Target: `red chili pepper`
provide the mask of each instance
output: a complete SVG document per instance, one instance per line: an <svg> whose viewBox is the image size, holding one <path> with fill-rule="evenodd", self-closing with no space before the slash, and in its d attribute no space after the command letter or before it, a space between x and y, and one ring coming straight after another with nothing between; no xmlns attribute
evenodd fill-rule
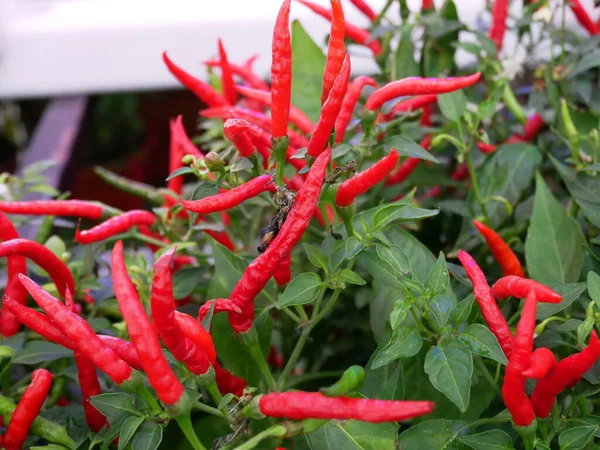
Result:
<svg viewBox="0 0 600 450"><path fill-rule="evenodd" d="M3 447L7 450L20 450L22 447L29 433L30 428L41 409L46 399L52 383L53 376L47 369L38 369L32 373L32 380L30 385L26 389L10 419L4 438Z"/></svg>
<svg viewBox="0 0 600 450"><path fill-rule="evenodd" d="M537 382L531 397L531 400L537 417L544 418L549 415L557 395L585 374L594 364L600 356L600 341L595 330L593 330L591 336L589 344L580 352L569 356L560 361L556 367L552 370L543 378Z"/></svg>
<svg viewBox="0 0 600 450"><path fill-rule="evenodd" d="M482 312L484 319L492 332L496 337L506 356L510 358L513 346L513 337L507 323L494 298L487 282L485 275L472 257L465 251L459 249L458 257L472 283L476 300Z"/></svg>
<svg viewBox="0 0 600 450"><path fill-rule="evenodd" d="M451 178L456 181L462 181L468 178L469 177L469 173L468 166L466 163L462 163L456 166L456 168L451 175Z"/></svg>
<svg viewBox="0 0 600 450"><path fill-rule="evenodd" d="M175 320L185 335L186 339L193 341L206 355L213 366L217 364L216 353L212 336L208 333L198 321L189 315L175 310Z"/></svg>
<svg viewBox="0 0 600 450"><path fill-rule="evenodd" d="M385 181L386 186L392 185L399 184L406 180L411 173L417 168L421 161L421 158L410 157L405 160L400 165L396 171L388 177ZM431 137L432 136L428 135L421 141L420 146L426 149L430 148L431 142Z"/></svg>
<svg viewBox="0 0 600 450"><path fill-rule="evenodd" d="M497 281L492 288L492 292L495 297L500 299L504 299L508 297L513 297L522 299L526 297L530 290L534 291L538 300L538 301L546 303L560 303L562 300L562 296L546 286L543 285L534 280L524 278L516 276L505 276Z"/></svg>
<svg viewBox="0 0 600 450"><path fill-rule="evenodd" d="M281 369L285 366L285 362L283 356L276 349L273 345L271 345L268 357L268 363L276 368Z"/></svg>
<svg viewBox="0 0 600 450"><path fill-rule="evenodd" d="M477 145L480 151L485 154L489 154L495 152L497 148L497 146L495 145L482 142L479 142Z"/></svg>
<svg viewBox="0 0 600 450"><path fill-rule="evenodd" d="M166 252L155 262L151 293L151 301L152 315L156 329L164 343L176 359L184 363L193 374L198 375L205 374L210 368L210 363L202 348L196 345L194 341L187 339L175 318L175 302L173 296L173 284L170 267L171 260L175 249L171 249Z"/></svg>
<svg viewBox="0 0 600 450"><path fill-rule="evenodd" d="M503 272L505 276L512 275L524 277L524 272L520 263L517 257L508 245L496 232L479 221L473 220L473 224L483 236L494 256L502 268Z"/></svg>
<svg viewBox="0 0 600 450"><path fill-rule="evenodd" d="M224 125L224 136L233 144L242 157L250 157L254 152L254 146L248 134L248 131L251 125L247 121L240 119L227 119Z"/></svg>
<svg viewBox="0 0 600 450"><path fill-rule="evenodd" d="M237 102L237 91L235 87L235 83L233 79L233 71L228 61L227 54L225 50L221 39L219 37L218 42L218 48L219 52L220 66L222 73L221 81L223 94L229 103L233 105Z"/></svg>
<svg viewBox="0 0 600 450"><path fill-rule="evenodd" d="M53 323L61 329L72 341L77 342L77 347L84 355L93 360L94 364L111 378L115 383L120 384L129 379L132 372L131 368L122 360L97 336L89 325L84 319L68 310L65 305L45 291L28 277L20 275L20 280L39 306L44 310Z"/></svg>
<svg viewBox="0 0 600 450"><path fill-rule="evenodd" d="M338 189L336 196L336 204L343 207L347 207L353 203L356 197L366 192L371 188L386 178L389 174L397 165L399 158L398 154L395 149L391 149L390 153L372 166L364 171L356 174L341 184Z"/></svg>
<svg viewBox="0 0 600 450"><path fill-rule="evenodd" d="M271 175L266 174L257 177L239 186L227 191L211 196L202 199L190 201L182 199L180 200L184 208L190 211L200 214L208 214L229 209L234 207L251 198L253 198L262 193L267 191L274 192L275 190Z"/></svg>
<svg viewBox="0 0 600 450"><path fill-rule="evenodd" d="M345 22L343 9L340 0L331 0L332 10L332 18L327 57L324 71L322 92L321 99L321 103L324 104L328 98L331 89L337 76L340 72L346 55L346 51L344 42L345 34Z"/></svg>
<svg viewBox="0 0 600 450"><path fill-rule="evenodd" d="M435 8L434 7L434 1L432 0L422 0L422 5L421 10L424 11Z"/></svg>
<svg viewBox="0 0 600 450"><path fill-rule="evenodd" d="M420 95L398 102L393 108L391 113L386 116L386 120L390 120L394 115L405 112L411 112L432 104L437 102L438 94L431 94L427 95Z"/></svg>
<svg viewBox="0 0 600 450"><path fill-rule="evenodd" d="M374 423L402 421L422 415L431 413L435 407L434 402L422 401L399 401L341 397L329 397L317 392L309 392L293 391L295 392L272 393L264 395L259 399L259 410L266 416L293 420L314 419L329 419L346 420L351 419Z"/></svg>
<svg viewBox="0 0 600 450"><path fill-rule="evenodd" d="M186 72L172 62L168 57L166 52L163 52L163 59L168 69L180 82L184 86L200 99L204 103L209 107L222 106L228 105L228 101L222 96L210 85Z"/></svg>
<svg viewBox="0 0 600 450"><path fill-rule="evenodd" d="M568 0L568 3L572 11L580 24L588 31L590 35L595 35L600 33L600 28L593 21L579 0Z"/></svg>
<svg viewBox="0 0 600 450"><path fill-rule="evenodd" d="M109 348L116 353L116 355L134 369L141 370L142 366L137 352L132 343L116 337L107 335L97 335L100 340Z"/></svg>
<svg viewBox="0 0 600 450"><path fill-rule="evenodd" d="M345 96L339 113L335 123L336 143L340 143L343 142L346 129L352 118L353 113L361 94L362 90L366 85L376 87L377 85L375 80L367 76L359 76L352 81L349 86Z"/></svg>
<svg viewBox="0 0 600 450"><path fill-rule="evenodd" d="M306 180L296 197L294 204L278 234L265 251L256 258L246 269L242 277L231 293L229 299L214 300L215 313L219 310L225 310L229 312L229 321L235 333L246 332L252 325L254 314L254 299L266 285L269 280L273 275L278 264L285 256L289 255L299 241L310 222L314 210L317 204L331 155L331 150L329 149L319 156L312 165ZM200 320L205 317L211 307L211 302L207 302L200 309L199 316ZM235 312L234 308L241 309L241 313Z"/></svg>
<svg viewBox="0 0 600 450"><path fill-rule="evenodd" d="M331 132L334 126L342 105L343 100L347 90L351 67L349 55L346 55L341 69L330 91L327 99L323 105L319 120L309 140L307 152L308 156L316 157L322 153L327 146Z"/></svg>
<svg viewBox="0 0 600 450"><path fill-rule="evenodd" d="M284 0L278 14L273 33L272 48L271 83L271 95L272 135L274 139L280 138L286 136L290 114L292 75L292 62L291 39L289 28L289 17L291 4L291 0Z"/></svg>
<svg viewBox="0 0 600 450"><path fill-rule="evenodd" d="M27 292L18 280L18 273L27 274L26 259L21 256L11 256L7 258L7 274L8 278L4 292L5 295L10 297L22 305L26 305L27 301ZM2 332L2 336L7 337L13 336L19 332L19 322L16 317L7 311L1 311L0 328ZM4 214L0 212L0 241L7 241L20 238L11 221Z"/></svg>
<svg viewBox="0 0 600 450"><path fill-rule="evenodd" d="M169 160L169 174L182 167L182 159L184 155L189 154L193 155L198 159L203 159L204 157L190 140L185 130L182 119L182 115L178 115L175 119L170 120L170 137ZM179 176L169 180L167 188L181 196L183 185L183 177Z"/></svg>
<svg viewBox="0 0 600 450"><path fill-rule="evenodd" d="M237 377L222 367L217 363L214 364L215 374L215 380L221 394L225 395L229 393L239 397L243 394L243 390L247 385L246 381L243 378Z"/></svg>
<svg viewBox="0 0 600 450"><path fill-rule="evenodd" d="M143 210L131 210L120 215L109 219L91 229L80 232L78 227L75 236L76 241L81 244L88 244L104 240L117 234L125 232L133 227L141 225L151 226L155 224L156 220L156 216L151 212Z"/></svg>
<svg viewBox="0 0 600 450"><path fill-rule="evenodd" d="M308 134L312 132L315 125L312 122L304 113L297 108L291 105L289 115L289 121L298 127L299 130L306 134ZM269 107L272 105L272 97L270 92L253 89L241 86L237 86L238 92L247 97L256 100Z"/></svg>
<svg viewBox="0 0 600 450"><path fill-rule="evenodd" d="M501 51L503 46L503 41L506 28L506 21L508 17L509 0L494 0L492 8L492 23L489 32L489 37L496 45L498 55Z"/></svg>
<svg viewBox="0 0 600 450"><path fill-rule="evenodd" d="M233 252L235 251L235 245L227 233L223 231L218 231L206 229L202 231L212 237L217 242Z"/></svg>
<svg viewBox="0 0 600 450"><path fill-rule="evenodd" d="M517 134L512 135L506 142L508 144L531 141L539 134L544 125L544 121L541 115L537 114L534 114L529 117L524 126L523 135ZM478 145L479 149L484 153L488 154L494 152L497 148L497 146L480 142Z"/></svg>
<svg viewBox="0 0 600 450"><path fill-rule="evenodd" d="M352 4L356 7L367 17L372 21L374 21L377 17L377 15L374 10L370 7L365 0L350 0Z"/></svg>
<svg viewBox="0 0 600 450"><path fill-rule="evenodd" d="M321 226L323 227L327 226L323 215L320 208L316 205L314 213L314 216ZM332 224L335 218L335 212L332 206L328 204L326 206L325 204L325 209L327 217L329 224Z"/></svg>
<svg viewBox="0 0 600 450"><path fill-rule="evenodd" d="M259 76L252 71L251 65L247 66L240 66L230 62L229 65L233 74L234 75L239 77L252 88L263 90L269 90L268 84ZM209 60L202 62L209 67L221 67L223 63L219 60ZM249 61L253 62L257 57L259 55L254 55Z"/></svg>
<svg viewBox="0 0 600 450"><path fill-rule="evenodd" d="M283 286L291 281L291 269L290 267L291 259L290 255L288 255L282 259L277 266L273 276L274 276L275 281L279 286Z"/></svg>
<svg viewBox="0 0 600 450"><path fill-rule="evenodd" d="M516 426L529 426L535 419L535 413L531 402L526 393L526 379L523 372L529 368L533 346L535 322L536 308L537 303L535 294L532 290L526 298L521 317L517 326L513 349L506 369L502 391L504 402L509 411Z"/></svg>
<svg viewBox="0 0 600 450"><path fill-rule="evenodd" d="M144 307L140 301L137 291L128 274L124 259L123 242L118 240L112 250L112 275L114 292L129 333L132 342L137 351L144 370L150 383L155 390L159 399L167 405L177 404L185 395L184 388L171 369L162 351L157 334L146 314Z"/></svg>
<svg viewBox="0 0 600 450"><path fill-rule="evenodd" d="M391 82L373 92L367 101L365 107L367 110L374 111L388 101L398 97L412 95L439 94L451 92L465 88L474 84L480 79L482 73L478 72L468 76L452 78L430 78L412 77Z"/></svg>
<svg viewBox="0 0 600 450"><path fill-rule="evenodd" d="M41 200L37 201L0 201L0 211L11 214L30 215L43 216L43 215L66 216L71 216L92 219L100 219L103 215L103 210L102 206L91 202L76 200Z"/></svg>
<svg viewBox="0 0 600 450"><path fill-rule="evenodd" d="M14 256L22 256L29 259L46 271L54 283L59 293L64 297L67 287L71 292L75 292L75 284L73 276L67 265L46 247L36 242L24 239L11 239L0 244L0 258Z"/></svg>
<svg viewBox="0 0 600 450"><path fill-rule="evenodd" d="M359 44L370 48L373 53L376 57L382 54L382 47L380 42L376 39L366 30L355 25L351 24L346 21L345 24L345 36L351 40ZM333 19L333 14L331 10L309 1L305 0L299 0L297 1L306 6L314 12L327 20L331 22Z"/></svg>
<svg viewBox="0 0 600 450"><path fill-rule="evenodd" d="M263 161L263 168L268 171L270 155L271 157L272 142L268 134L258 126L250 124L247 134L249 137L252 143L262 157Z"/></svg>
<svg viewBox="0 0 600 450"><path fill-rule="evenodd" d="M557 359L550 349L541 347L535 350L531 355L529 368L522 373L527 378L536 379L540 379L546 376L557 364Z"/></svg>

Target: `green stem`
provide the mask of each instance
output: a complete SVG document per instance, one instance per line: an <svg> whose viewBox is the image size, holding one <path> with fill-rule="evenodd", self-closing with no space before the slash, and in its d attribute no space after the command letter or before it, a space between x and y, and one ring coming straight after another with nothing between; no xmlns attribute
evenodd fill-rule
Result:
<svg viewBox="0 0 600 450"><path fill-rule="evenodd" d="M228 419L223 412L217 409L204 404L200 402L196 402L192 405L192 409L199 411L205 412L212 415L228 420Z"/></svg>
<svg viewBox="0 0 600 450"><path fill-rule="evenodd" d="M265 382L270 390L275 390L277 389L275 381L262 352L258 338L258 334L254 328L252 328L244 333L240 333L243 342L246 346L251 356L257 365Z"/></svg>
<svg viewBox="0 0 600 450"><path fill-rule="evenodd" d="M157 411L162 411L162 408L147 387L142 384L135 392L153 409Z"/></svg>
<svg viewBox="0 0 600 450"><path fill-rule="evenodd" d="M470 150L465 154L468 167L469 174L472 182L473 191L474 195L482 210L482 212L488 224L491 224L487 210L486 205L481 196L479 185L476 174L472 158Z"/></svg>
<svg viewBox="0 0 600 450"><path fill-rule="evenodd" d="M281 425L275 425L257 434L247 441L241 445L235 448L234 450L249 450L253 449L264 439L271 437L275 437L279 438L283 437L286 433L286 428Z"/></svg>
<svg viewBox="0 0 600 450"><path fill-rule="evenodd" d="M481 425L486 425L499 424L506 423L511 421L511 417L494 417L490 418L482 418L467 424L458 429L445 443L443 447L439 450L444 450L459 436L461 432L467 429L472 430Z"/></svg>
<svg viewBox="0 0 600 450"><path fill-rule="evenodd" d="M277 186L284 186L284 174L285 166L286 154L289 144L289 138L286 136L280 138L272 139L272 146L276 161L276 179L275 181Z"/></svg>
<svg viewBox="0 0 600 450"><path fill-rule="evenodd" d="M294 368L307 341L312 328L310 325L302 331L299 339L296 344L293 351L284 368L278 380L278 384L280 391L285 384L286 379Z"/></svg>
<svg viewBox="0 0 600 450"><path fill-rule="evenodd" d="M344 371L325 371L323 372L311 373L304 375L299 376L285 385L283 390L288 390L305 382L317 380L322 379L327 379L331 378L333 379L337 379L343 375Z"/></svg>
<svg viewBox="0 0 600 450"><path fill-rule="evenodd" d="M486 367L484 362L480 358L476 357L475 359L475 363L482 373L484 377L495 391L500 394L501 390L494 378L491 374L487 367Z"/></svg>
<svg viewBox="0 0 600 450"><path fill-rule="evenodd" d="M189 413L175 418L178 425L186 437L188 441L194 450L206 450L206 447L201 443L194 430L192 424L191 419Z"/></svg>
<svg viewBox="0 0 600 450"><path fill-rule="evenodd" d="M207 386L206 387L207 391L217 406L218 405L219 405L222 399L222 395L219 390L217 384L214 382Z"/></svg>

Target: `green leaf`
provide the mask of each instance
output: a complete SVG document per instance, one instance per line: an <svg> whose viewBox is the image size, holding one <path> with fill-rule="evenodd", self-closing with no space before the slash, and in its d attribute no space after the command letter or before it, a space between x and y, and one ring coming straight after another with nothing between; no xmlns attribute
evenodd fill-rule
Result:
<svg viewBox="0 0 600 450"><path fill-rule="evenodd" d="M389 267L391 271L399 277L404 277L410 273L410 263L405 253L400 247L396 246L387 247L379 244L375 246L377 254L383 264Z"/></svg>
<svg viewBox="0 0 600 450"><path fill-rule="evenodd" d="M397 425L392 423L387 423L375 424L351 420L346 422L338 421L330 421L315 431L311 433L299 436L293 440L297 450L302 450L396 450L395 440L397 431Z"/></svg>
<svg viewBox="0 0 600 450"><path fill-rule="evenodd" d="M343 269L340 273L340 277L345 281L348 283L356 285L365 285L367 282L355 272L348 269Z"/></svg>
<svg viewBox="0 0 600 450"><path fill-rule="evenodd" d="M552 195L541 176L536 175L536 190L533 213L528 231L525 248L525 254L530 277L544 284L555 283L568 283L578 281L582 260L582 247L584 240L582 232L577 222L569 216L563 207Z"/></svg>
<svg viewBox="0 0 600 450"><path fill-rule="evenodd" d="M559 304L543 303L539 303L537 310L536 317L538 320L542 320L559 312L570 306L573 302L577 300L586 289L586 283L573 283L564 285L552 284L549 286L551 288L562 296L562 300Z"/></svg>
<svg viewBox="0 0 600 450"><path fill-rule="evenodd" d="M471 324L464 333L458 336L460 340L468 346L471 351L483 357L489 358L502 364L506 365L508 361L494 334L485 326L480 324Z"/></svg>
<svg viewBox="0 0 600 450"><path fill-rule="evenodd" d="M390 325L394 331L405 319L412 305L408 302L403 300L397 300L395 304L394 310L390 313Z"/></svg>
<svg viewBox="0 0 600 450"><path fill-rule="evenodd" d="M473 294L471 294L457 304L457 306L452 313L452 318L453 322L457 325L466 322L471 312L475 297Z"/></svg>
<svg viewBox="0 0 600 450"><path fill-rule="evenodd" d="M587 71L590 69L600 66L600 52L594 52L589 54L584 55L583 57L568 74L567 79L573 79L575 76Z"/></svg>
<svg viewBox="0 0 600 450"><path fill-rule="evenodd" d="M160 446L163 436L163 427L153 422L145 422L133 440L132 445L132 450L156 450Z"/></svg>
<svg viewBox="0 0 600 450"><path fill-rule="evenodd" d="M587 287L588 293L593 301L597 304L595 305L600 308L600 275L594 272L589 271L587 275Z"/></svg>
<svg viewBox="0 0 600 450"><path fill-rule="evenodd" d="M422 50L421 63L423 67L423 76L428 77L437 77L444 73L451 73L455 65L454 61L455 51L453 44L459 40L459 29L463 27L459 20L455 4L452 0L445 0L438 14L431 14L427 16L426 28L426 36Z"/></svg>
<svg viewBox="0 0 600 450"><path fill-rule="evenodd" d="M395 55L395 71L393 79L401 79L409 77L420 76L420 70L415 60L413 44L411 37L413 27L409 25L404 25L402 29L400 40Z"/></svg>
<svg viewBox="0 0 600 450"><path fill-rule="evenodd" d="M278 298L277 308L282 309L286 307L311 303L317 298L322 286L321 278L317 274L310 272L305 272L295 277L288 285L282 295Z"/></svg>
<svg viewBox="0 0 600 450"><path fill-rule="evenodd" d="M52 361L63 358L68 358L72 356L72 351L54 343L43 341L31 341L26 343L16 356L12 361L15 364L33 365L48 361Z"/></svg>
<svg viewBox="0 0 600 450"><path fill-rule="evenodd" d="M191 173L194 173L194 169L190 168L192 167L182 167L177 169L170 174L164 181L168 181L179 176Z"/></svg>
<svg viewBox="0 0 600 450"><path fill-rule="evenodd" d="M462 119L466 111L467 103L467 99L462 90L439 95L438 96L438 104L443 115L450 121L457 122Z"/></svg>
<svg viewBox="0 0 600 450"><path fill-rule="evenodd" d="M323 52L304 29L299 21L295 20L292 24L291 36L292 56L292 104L301 110L316 123L319 117L321 109L321 101L322 81L326 58Z"/></svg>
<svg viewBox="0 0 600 450"><path fill-rule="evenodd" d="M124 393L106 393L90 397L90 403L104 415L109 419L114 419L122 415L142 416L142 414L136 407L133 402L133 398L129 395Z"/></svg>
<svg viewBox="0 0 600 450"><path fill-rule="evenodd" d="M592 250L585 244L582 249L583 253L583 258L581 274L580 280L581 280L587 277L588 272L593 272L600 275L600 260Z"/></svg>
<svg viewBox="0 0 600 450"><path fill-rule="evenodd" d="M137 430L144 421L144 417L130 416L124 422L121 428L119 437L118 450L121 450L126 447L129 442Z"/></svg>
<svg viewBox="0 0 600 450"><path fill-rule="evenodd" d="M456 339L452 339L443 341L438 345L431 348L426 356L424 370L429 376L431 382L436 389L444 394L458 407L461 412L465 412L468 408L470 397L471 378L473 371L473 365L472 354L462 342Z"/></svg>
<svg viewBox="0 0 600 450"><path fill-rule="evenodd" d="M578 346L583 347L587 338L591 332L594 327L595 321L593 317L589 317L584 321L583 321L577 329L577 336Z"/></svg>
<svg viewBox="0 0 600 450"><path fill-rule="evenodd" d="M399 327L394 331L390 340L386 346L379 350L373 360L370 368L377 369L397 359L406 358L413 356L419 352L423 343L422 338L417 329L410 327Z"/></svg>
<svg viewBox="0 0 600 450"><path fill-rule="evenodd" d="M570 428L560 434L558 440L560 450L575 450L584 448L592 438L599 428L598 426L579 426L577 427Z"/></svg>
<svg viewBox="0 0 600 450"><path fill-rule="evenodd" d="M44 245L47 248L53 253L60 258L67 250L65 242L58 236L52 235L48 239Z"/></svg>
<svg viewBox="0 0 600 450"><path fill-rule="evenodd" d="M345 256L348 261L353 258L361 252L364 248L364 243L354 236L350 236L347 240L345 244Z"/></svg>
<svg viewBox="0 0 600 450"><path fill-rule="evenodd" d="M449 296L445 294L439 294L434 297L431 300L428 304L429 311L428 312L428 320L436 332L441 333L443 328L445 327L455 306L453 299Z"/></svg>
<svg viewBox="0 0 600 450"><path fill-rule="evenodd" d="M386 400L404 400L404 392L402 364L398 362L391 363L378 369L371 368L371 362L370 360L365 369L365 378L363 386L361 390L361 394L368 398Z"/></svg>
<svg viewBox="0 0 600 450"><path fill-rule="evenodd" d="M439 419L434 420L427 420L409 428L399 435L398 439L399 447L403 450L438 450L443 449L447 441L465 425L465 421L458 421Z"/></svg>
<svg viewBox="0 0 600 450"><path fill-rule="evenodd" d="M433 295L445 293L448 287L450 279L448 270L443 252L440 252L437 260L433 268L429 271L425 285L425 287L431 291Z"/></svg>
<svg viewBox="0 0 600 450"><path fill-rule="evenodd" d="M401 155L418 158L440 164L436 158L417 143L401 135L396 135L388 138L384 141L384 146L386 149L393 148Z"/></svg>
<svg viewBox="0 0 600 450"><path fill-rule="evenodd" d="M312 265L319 268L323 269L327 272L329 261L327 255L321 250L315 246L310 244L304 244L304 249L309 260Z"/></svg>
<svg viewBox="0 0 600 450"><path fill-rule="evenodd" d="M173 274L173 292L174 298L178 300L183 299L190 295L202 281L202 276L204 273L204 269L197 267L186 267L179 270Z"/></svg>
<svg viewBox="0 0 600 450"><path fill-rule="evenodd" d="M225 247L219 244L212 238L207 235L207 239L211 247L213 256L215 261L215 271L210 281L207 294L207 298L228 298L230 293L241 277L247 265L245 260L239 256L233 253Z"/></svg>
<svg viewBox="0 0 600 450"><path fill-rule="evenodd" d="M458 440L462 443L468 446L474 450L496 450L507 449L509 450L514 449L514 445L510 436L501 430L489 430L484 432L471 435L467 435L459 436Z"/></svg>

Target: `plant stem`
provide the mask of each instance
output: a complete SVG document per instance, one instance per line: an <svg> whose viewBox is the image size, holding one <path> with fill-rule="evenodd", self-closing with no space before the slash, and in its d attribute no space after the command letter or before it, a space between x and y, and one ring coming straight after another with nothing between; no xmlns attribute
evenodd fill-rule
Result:
<svg viewBox="0 0 600 450"><path fill-rule="evenodd" d="M175 418L178 425L186 437L188 441L194 450L207 450L200 441L197 436L193 428L189 413Z"/></svg>
<svg viewBox="0 0 600 450"><path fill-rule="evenodd" d="M286 433L286 428L281 425L275 425L257 434L247 441L241 445L235 448L235 450L249 450L253 449L264 439L271 437L283 437Z"/></svg>
<svg viewBox="0 0 600 450"><path fill-rule="evenodd" d="M219 405L222 399L222 396L215 382L214 382L207 386L206 385L206 389L210 396L212 398L216 405Z"/></svg>
<svg viewBox="0 0 600 450"><path fill-rule="evenodd" d="M294 368L301 353L303 348L307 341L312 328L310 325L302 331L299 339L296 344L293 351L284 368L278 380L278 386L280 390L282 389L285 384L286 379Z"/></svg>
<svg viewBox="0 0 600 450"><path fill-rule="evenodd" d="M474 165L472 159L471 153L472 152L468 151L465 153L469 174L472 182L473 190L475 197L481 208L487 223L491 225L491 224L487 210L486 205L481 196L479 185L476 175Z"/></svg>
<svg viewBox="0 0 600 450"><path fill-rule="evenodd" d="M511 421L511 417L494 417L490 418L482 418L467 424L458 429L445 443L443 447L439 450L445 450L460 434L460 433L466 429L472 430L481 425L486 425L499 424L506 423Z"/></svg>
<svg viewBox="0 0 600 450"><path fill-rule="evenodd" d="M476 357L475 362L477 366L481 371L484 377L489 383L492 388L498 393L501 393L501 390L483 361L482 362L481 358Z"/></svg>
<svg viewBox="0 0 600 450"><path fill-rule="evenodd" d="M250 330L244 333L240 333L242 340L259 369L265 382L270 390L276 390L277 388L275 381L262 352L258 338L258 334L254 328L251 328Z"/></svg>
<svg viewBox="0 0 600 450"><path fill-rule="evenodd" d="M284 390L288 390L300 384L305 382L310 381L321 379L329 379L327 378L337 379L341 377L344 371L323 371L325 372L312 373L300 376L291 381L284 386Z"/></svg>
<svg viewBox="0 0 600 450"><path fill-rule="evenodd" d="M205 412L212 415L228 420L228 419L223 413L223 412L213 407L211 407L202 403L198 401L193 404L192 407L195 410Z"/></svg>

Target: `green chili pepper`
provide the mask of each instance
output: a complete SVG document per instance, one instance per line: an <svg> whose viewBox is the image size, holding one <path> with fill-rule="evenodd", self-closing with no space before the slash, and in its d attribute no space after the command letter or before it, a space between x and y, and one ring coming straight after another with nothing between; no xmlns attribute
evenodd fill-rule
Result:
<svg viewBox="0 0 600 450"><path fill-rule="evenodd" d="M513 91L508 82L504 86L503 95L503 99L506 106L511 113L512 113L516 120L523 124L525 124L527 120L526 116Z"/></svg>
<svg viewBox="0 0 600 450"><path fill-rule="evenodd" d="M339 397L358 390L362 387L364 380L365 372L362 366L355 365L348 368L337 382L328 387L320 389L321 393L329 397Z"/></svg>
<svg viewBox="0 0 600 450"><path fill-rule="evenodd" d="M94 172L107 183L120 190L145 199L154 204L160 206L164 204L164 197L153 187L149 185L128 179L104 168L98 166L94 168Z"/></svg>

